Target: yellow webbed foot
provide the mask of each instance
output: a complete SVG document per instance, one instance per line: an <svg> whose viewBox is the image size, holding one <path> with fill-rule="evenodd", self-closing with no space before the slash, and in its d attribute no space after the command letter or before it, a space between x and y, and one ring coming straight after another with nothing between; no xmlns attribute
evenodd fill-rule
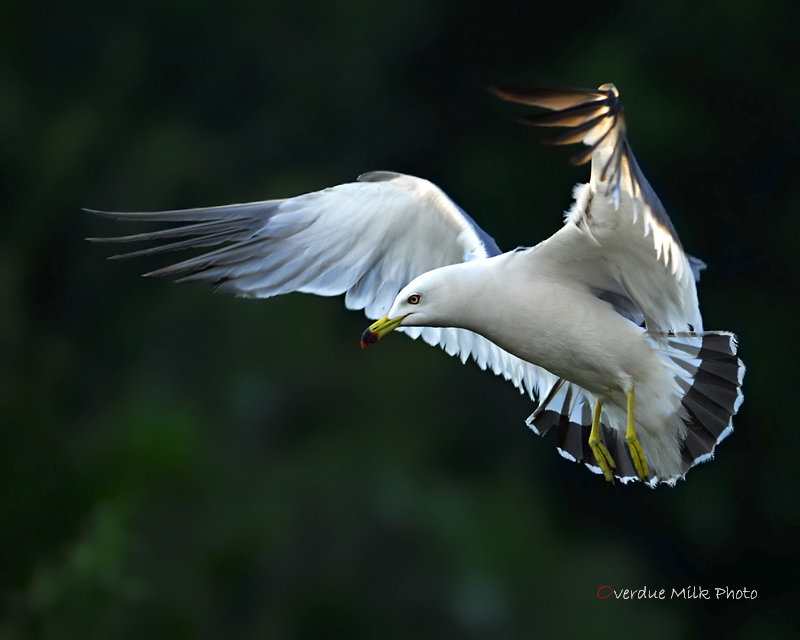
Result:
<svg viewBox="0 0 800 640"><path fill-rule="evenodd" d="M602 405L601 401L596 401L595 405L591 432L588 442L597 462L607 481L613 483L613 475L612 471L616 466L609 451L604 445L601 440L599 428Z"/></svg>
<svg viewBox="0 0 800 640"><path fill-rule="evenodd" d="M613 475L612 471L616 466L608 450L599 439L595 441L591 437L589 440L589 444L593 452L598 465L602 471L607 481L613 483Z"/></svg>
<svg viewBox="0 0 800 640"><path fill-rule="evenodd" d="M643 481L647 481L649 477L649 469L647 461L638 438L635 433L631 434L627 434L626 439L638 476Z"/></svg>
<svg viewBox="0 0 800 640"><path fill-rule="evenodd" d="M642 481L647 481L649 477L649 469L647 461L634 427L634 391L632 387L627 397L628 403L628 421L626 435L626 439L637 474Z"/></svg>

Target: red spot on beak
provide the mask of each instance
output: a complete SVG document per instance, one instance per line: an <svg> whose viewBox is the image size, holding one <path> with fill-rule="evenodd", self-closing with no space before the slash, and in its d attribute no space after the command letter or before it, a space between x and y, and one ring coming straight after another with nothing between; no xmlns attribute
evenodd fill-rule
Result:
<svg viewBox="0 0 800 640"><path fill-rule="evenodd" d="M370 331L368 328L362 335L361 340L361 349L365 348L370 345L373 344L379 340L379 335Z"/></svg>

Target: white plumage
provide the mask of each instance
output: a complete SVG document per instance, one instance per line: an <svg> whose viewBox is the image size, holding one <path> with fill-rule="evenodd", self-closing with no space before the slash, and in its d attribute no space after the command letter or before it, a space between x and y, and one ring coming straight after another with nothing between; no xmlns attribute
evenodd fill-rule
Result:
<svg viewBox="0 0 800 640"><path fill-rule="evenodd" d="M535 247L501 254L495 242L437 187L424 179L388 172L368 173L355 182L292 198L223 207L151 213L95 213L120 219L191 222L163 231L103 240L118 242L165 239L169 243L124 255L130 257L177 249L223 245L217 249L158 270L147 275L185 275L179 280L214 282L220 290L242 296L264 298L293 291L329 296L345 294L345 305L377 320L372 340L395 327L466 361L469 357L540 401L528 424L540 434L557 425L559 452L599 473L603 471L588 443L592 404L598 403L599 429L617 478L675 483L692 465L711 457L717 443L731 431L731 419L740 406L743 368L731 333L703 332L695 284L702 262L686 256L665 210L638 168L625 138L625 124L615 87L607 84L595 91L496 90L502 97L554 110L530 120L535 124L570 128L552 141L559 145L583 142L590 147L577 161L592 160L591 182L575 187L575 202L561 230ZM628 398L635 388L635 427L648 465L636 468L625 442Z"/></svg>

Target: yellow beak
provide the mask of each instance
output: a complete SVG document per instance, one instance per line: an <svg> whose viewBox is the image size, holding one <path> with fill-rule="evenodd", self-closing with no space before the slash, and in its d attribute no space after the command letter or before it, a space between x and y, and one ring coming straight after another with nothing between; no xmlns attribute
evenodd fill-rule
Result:
<svg viewBox="0 0 800 640"><path fill-rule="evenodd" d="M402 316L394 319L389 320L388 315L373 323L370 327L366 329L361 338L361 347L364 348L376 342L382 337L392 331L400 325L406 316Z"/></svg>

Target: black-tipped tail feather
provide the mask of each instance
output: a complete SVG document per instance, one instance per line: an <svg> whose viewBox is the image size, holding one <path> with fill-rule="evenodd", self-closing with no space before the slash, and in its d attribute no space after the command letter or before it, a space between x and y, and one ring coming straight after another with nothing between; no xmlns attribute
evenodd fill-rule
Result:
<svg viewBox="0 0 800 640"><path fill-rule="evenodd" d="M727 332L707 332L699 334L679 334L668 337L669 359L680 368L674 377L683 391L682 405L689 417L683 419L688 431L680 449L686 470L702 462L712 459L716 445L733 431L732 418L738 411L743 400L742 386L745 370L743 363L737 356L738 344L735 334Z"/></svg>

